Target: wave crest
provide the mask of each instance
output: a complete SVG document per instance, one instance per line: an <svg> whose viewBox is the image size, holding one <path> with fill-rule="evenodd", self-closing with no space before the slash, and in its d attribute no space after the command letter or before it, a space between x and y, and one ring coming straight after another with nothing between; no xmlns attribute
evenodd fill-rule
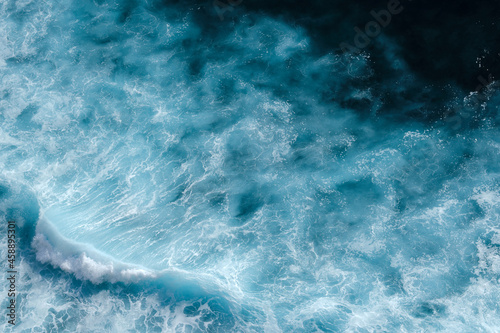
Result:
<svg viewBox="0 0 500 333"><path fill-rule="evenodd" d="M95 284L100 284L106 282L114 283L119 282L129 283L138 281L143 279L156 278L156 274L149 270L139 267L119 262L100 253L96 250L87 245L74 242L69 240L58 234L54 227L45 219L40 219L37 225L35 238L33 238L32 245L36 252L36 259L43 263L48 263L55 267L72 274L78 279L83 280L87 280Z"/></svg>

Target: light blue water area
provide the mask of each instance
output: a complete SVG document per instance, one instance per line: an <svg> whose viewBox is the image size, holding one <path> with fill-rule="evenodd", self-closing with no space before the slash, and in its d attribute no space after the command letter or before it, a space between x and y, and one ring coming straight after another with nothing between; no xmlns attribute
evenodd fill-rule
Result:
<svg viewBox="0 0 500 333"><path fill-rule="evenodd" d="M18 322L14 328L2 320L0 326L6 332L493 332L499 326L500 269L499 188L500 182L498 114L500 95L492 92L473 126L463 122L458 128L444 119L428 121L404 116L414 110L433 109L432 98L421 95L385 106L384 94L412 94L427 87L399 59L392 68L406 84L385 81L374 90L373 63L368 54L353 56L314 53L306 30L262 14L242 14L237 23L208 16L214 22L201 26L197 6L185 11L150 1L119 3L111 1L25 1L4 1L0 6L0 200L2 244L6 244L6 220L17 220L19 237ZM469 94L457 87L448 87L460 100ZM399 57L387 39L387 59ZM5 295L7 284L0 284L0 294ZM6 246L2 246L0 258L6 258Z"/></svg>

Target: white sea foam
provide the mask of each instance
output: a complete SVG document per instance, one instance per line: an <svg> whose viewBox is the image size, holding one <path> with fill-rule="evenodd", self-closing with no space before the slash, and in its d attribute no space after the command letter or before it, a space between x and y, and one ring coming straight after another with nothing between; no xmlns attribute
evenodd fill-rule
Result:
<svg viewBox="0 0 500 333"><path fill-rule="evenodd" d="M60 235L50 223L45 218L41 218L38 222L36 229L36 234L32 242L32 246L36 251L36 259L43 263L49 263L53 266L59 268L81 280L87 280L99 285L104 282L123 282L127 283L134 282L148 278L150 279L158 277L156 273L150 270L136 266L125 264L108 257L87 245L77 243L69 240Z"/></svg>

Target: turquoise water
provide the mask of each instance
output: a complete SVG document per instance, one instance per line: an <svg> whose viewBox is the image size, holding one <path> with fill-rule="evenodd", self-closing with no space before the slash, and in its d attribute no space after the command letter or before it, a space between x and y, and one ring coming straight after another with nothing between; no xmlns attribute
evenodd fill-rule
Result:
<svg viewBox="0 0 500 333"><path fill-rule="evenodd" d="M3 244L7 244L7 221L16 220L18 241L17 325L0 322L4 332L495 332L500 326L500 233L499 94L492 86L476 94L452 82L443 90L431 86L406 63L394 40L380 35L378 42L394 76L381 79L376 75L378 62L367 52L354 55L318 51L308 30L275 16L243 10L243 3L221 21L209 4L188 7L151 1L52 1L4 1L0 6L0 227ZM469 105L475 95L482 95L481 105ZM1 246L0 258L7 258L7 246ZM5 296L8 285L3 283L0 290ZM456 111L432 113L443 108ZM2 259L4 273L8 263Z"/></svg>

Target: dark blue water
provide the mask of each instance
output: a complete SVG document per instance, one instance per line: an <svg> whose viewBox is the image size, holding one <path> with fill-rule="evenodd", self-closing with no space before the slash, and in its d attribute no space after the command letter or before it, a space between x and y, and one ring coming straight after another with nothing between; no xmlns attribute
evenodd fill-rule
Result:
<svg viewBox="0 0 500 333"><path fill-rule="evenodd" d="M495 332L500 330L500 177L499 94L494 76L500 66L496 5L471 4L437 5L401 1L402 10L364 46L343 54L339 45L344 42L356 47L354 25L362 28L374 19L369 12L387 9L387 2L272 4L245 0L220 3L138 1L22 1L0 2L0 229L2 233L0 261L7 277L7 220L17 222L17 325L0 320L4 332ZM3 309L8 305L7 282L0 284Z"/></svg>

